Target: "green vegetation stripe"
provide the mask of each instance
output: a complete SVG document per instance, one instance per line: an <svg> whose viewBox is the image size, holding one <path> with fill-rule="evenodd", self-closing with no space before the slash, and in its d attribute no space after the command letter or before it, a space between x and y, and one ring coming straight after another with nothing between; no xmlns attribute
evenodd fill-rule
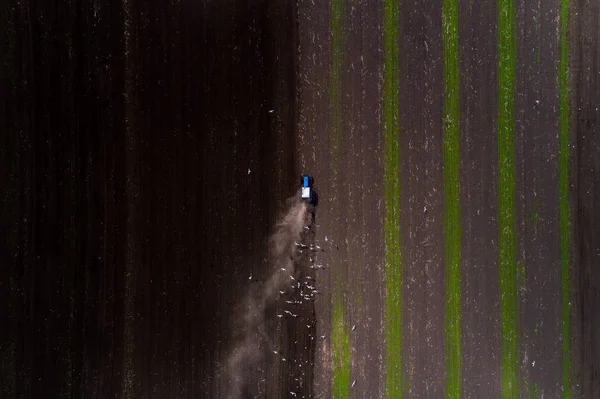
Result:
<svg viewBox="0 0 600 399"><path fill-rule="evenodd" d="M459 171L460 163L459 140L459 68L458 23L458 0L445 0L443 7L444 78L444 112L443 135L444 216L444 247L446 304L445 313L445 347L446 369L446 398L461 398L461 303L460 280L460 255L461 237L459 191Z"/></svg>
<svg viewBox="0 0 600 399"><path fill-rule="evenodd" d="M567 399L571 398L571 390L570 375L571 371L570 346L570 298L569 279L570 217L568 193L569 187L569 120L568 81L568 43L567 36L569 0L561 0L560 39L559 84L559 130L558 161L559 189L559 227L561 270L561 318L562 352L562 372L563 398Z"/></svg>
<svg viewBox="0 0 600 399"><path fill-rule="evenodd" d="M384 17L383 36L384 43L383 100L384 161L384 179L385 213L384 217L386 293L385 304L386 379L386 398L401 398L403 393L402 374L401 310L402 302L401 286L402 276L402 262L400 248L399 204L399 130L398 65L399 13L397 0L384 0Z"/></svg>
<svg viewBox="0 0 600 399"><path fill-rule="evenodd" d="M537 399L540 397L540 393L539 386L535 384L532 384L528 386L529 399Z"/></svg>
<svg viewBox="0 0 600 399"><path fill-rule="evenodd" d="M338 294L333 300L333 319L332 338L331 342L332 348L333 370L333 377L332 396L334 399L345 398L349 398L350 380L350 344L349 335L346 329L343 298Z"/></svg>
<svg viewBox="0 0 600 399"><path fill-rule="evenodd" d="M518 395L517 378L518 370L517 341L516 274L515 251L515 211L514 198L515 176L514 147L514 109L515 87L515 52L516 48L515 29L515 17L514 0L498 0L498 94L499 98L497 122L498 146L498 218L499 240L499 272L502 340L501 351L501 399L516 399Z"/></svg>
<svg viewBox="0 0 600 399"><path fill-rule="evenodd" d="M332 51L331 52L332 60L331 64L330 79L331 86L330 90L331 122L332 127L330 148L331 160L331 182L333 191L337 191L337 182L338 170L341 160L340 147L343 125L342 94L342 74L344 62L345 44L345 11L344 0L331 0L331 18L330 22ZM345 320L344 306L345 288L344 277L339 268L335 268L336 272L333 277L333 300L331 348L332 354L332 397L336 399L344 399L350 397L350 342Z"/></svg>

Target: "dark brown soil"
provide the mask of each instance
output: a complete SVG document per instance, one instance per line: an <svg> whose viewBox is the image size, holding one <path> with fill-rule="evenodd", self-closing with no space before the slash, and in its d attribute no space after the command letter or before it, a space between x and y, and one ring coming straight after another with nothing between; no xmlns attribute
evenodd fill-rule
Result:
<svg viewBox="0 0 600 399"><path fill-rule="evenodd" d="M260 295L275 266L269 256L269 237L297 189L300 173L312 174L320 198L312 230L302 240L324 249L313 257L308 251L296 262L303 277L311 277L321 294L295 309L299 318L277 318L293 294L283 296L263 309L265 340L256 340L262 356L244 369L245 387L240 397L331 398L332 274L343 276L346 325L350 336L350 396L358 398L385 398L382 86L382 1L347 1L344 19L346 48L341 76L343 128L336 177L332 176L331 135L331 19L329 3L318 1L108 1L100 2L4 2L0 8L0 194L0 398L223 398L232 384L226 363L246 330L238 316L248 295ZM441 7L426 0L400 2L400 109L401 231L404 266L403 351L409 398L441 398L445 392L444 333L443 190L441 162L443 69ZM517 84L515 140L518 259L527 269L520 295L519 335L520 377L546 398L561 397L560 265L558 219L557 100L559 3L517 1ZM464 398L499 397L501 340L497 257L496 32L497 10L494 1L459 2L461 91L462 369ZM594 2L572 1L569 32L571 91L572 318L573 398L600 398L600 7Z"/></svg>

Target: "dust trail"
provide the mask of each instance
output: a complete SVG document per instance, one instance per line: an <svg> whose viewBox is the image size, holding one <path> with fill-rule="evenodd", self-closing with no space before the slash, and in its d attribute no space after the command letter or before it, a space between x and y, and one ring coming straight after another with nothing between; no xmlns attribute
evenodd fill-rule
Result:
<svg viewBox="0 0 600 399"><path fill-rule="evenodd" d="M278 223L275 231L269 238L269 264L270 270L264 283L260 288L250 289L238 310L233 327L233 332L239 332L239 336L234 336L234 346L227 360L227 371L228 393L225 397L231 399L243 398L249 396L254 396L258 380L257 370L269 354L274 352L273 344L267 334L266 329L266 311L274 305L281 292L290 290L290 283L298 279L300 272L298 265L299 254L298 247L306 227L310 225L311 220L306 203L298 202L297 196L288 200L289 208Z"/></svg>

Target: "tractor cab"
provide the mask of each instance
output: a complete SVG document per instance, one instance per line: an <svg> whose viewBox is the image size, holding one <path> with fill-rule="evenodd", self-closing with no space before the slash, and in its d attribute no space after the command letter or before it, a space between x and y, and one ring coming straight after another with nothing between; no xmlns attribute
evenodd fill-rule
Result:
<svg viewBox="0 0 600 399"><path fill-rule="evenodd" d="M312 205L316 205L316 201L315 194L313 188L313 180L311 176L307 175L303 175L301 178L301 195L300 200L308 203Z"/></svg>

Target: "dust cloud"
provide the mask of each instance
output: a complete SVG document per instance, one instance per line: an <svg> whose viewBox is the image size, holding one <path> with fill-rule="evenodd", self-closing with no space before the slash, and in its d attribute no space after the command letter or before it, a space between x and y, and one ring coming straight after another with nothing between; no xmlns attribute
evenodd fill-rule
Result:
<svg viewBox="0 0 600 399"><path fill-rule="evenodd" d="M281 293L289 291L292 283L298 279L300 272L299 267L300 249L304 246L301 242L305 232L310 229L311 219L307 203L299 202L296 196L288 201L287 211L277 224L275 232L269 237L269 272L263 284L250 285L249 291L238 309L232 331L238 335L234 336L233 349L229 355L226 366L227 399L240 399L257 395L257 379L266 377L258 371L269 355L277 352L266 329L268 309L274 308Z"/></svg>

